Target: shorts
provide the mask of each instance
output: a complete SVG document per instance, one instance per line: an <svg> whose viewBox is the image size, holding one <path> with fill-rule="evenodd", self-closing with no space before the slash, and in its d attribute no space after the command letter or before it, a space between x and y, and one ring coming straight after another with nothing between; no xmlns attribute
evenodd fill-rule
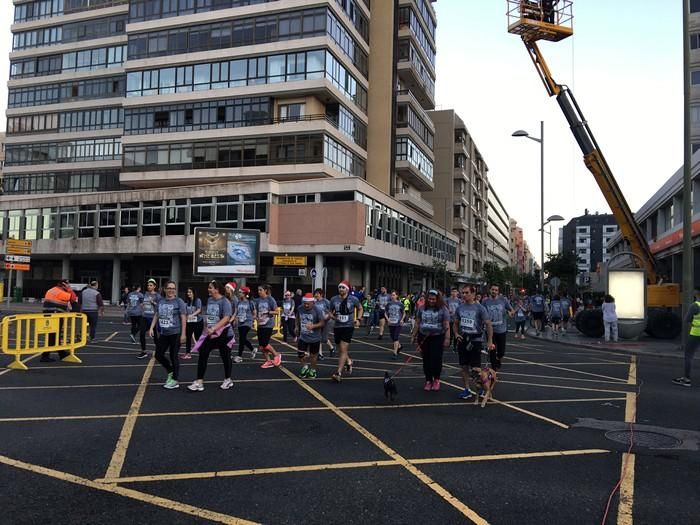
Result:
<svg viewBox="0 0 700 525"><path fill-rule="evenodd" d="M301 359L307 352L310 354L315 355L319 353L320 346L321 342L306 342L299 338L298 343L298 357Z"/></svg>
<svg viewBox="0 0 700 525"><path fill-rule="evenodd" d="M258 344L261 348L265 348L269 343L273 332L273 328L258 327L257 332L258 340Z"/></svg>
<svg viewBox="0 0 700 525"><path fill-rule="evenodd" d="M334 338L336 345L342 342L350 343L354 332L354 327L335 327L334 332Z"/></svg>
<svg viewBox="0 0 700 525"><path fill-rule="evenodd" d="M481 351L483 347L483 341L471 341L471 348L468 344L470 341L469 336L463 335L461 340L458 345L458 354L460 367L481 367Z"/></svg>
<svg viewBox="0 0 700 525"><path fill-rule="evenodd" d="M552 323L555 324L560 324L562 319L559 317L552 317L551 320Z"/></svg>
<svg viewBox="0 0 700 525"><path fill-rule="evenodd" d="M385 310L383 309L379 309L377 312L377 318L379 321L383 321L386 322L385 314Z"/></svg>
<svg viewBox="0 0 700 525"><path fill-rule="evenodd" d="M565 315L562 319L565 323L570 321L570 317L569 315Z"/></svg>
<svg viewBox="0 0 700 525"><path fill-rule="evenodd" d="M544 316L544 312L532 312L532 316L534 320L543 320Z"/></svg>
<svg viewBox="0 0 700 525"><path fill-rule="evenodd" d="M390 336L392 341L395 342L399 340L400 335L402 326L400 324L398 325L390 325L389 330L390 328Z"/></svg>

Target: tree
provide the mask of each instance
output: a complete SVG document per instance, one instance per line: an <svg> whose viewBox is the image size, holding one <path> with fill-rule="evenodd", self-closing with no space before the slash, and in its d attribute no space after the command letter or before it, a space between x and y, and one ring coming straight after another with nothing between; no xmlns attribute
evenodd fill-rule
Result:
<svg viewBox="0 0 700 525"><path fill-rule="evenodd" d="M492 262L485 262L482 267L482 272L484 279L488 285L495 284L503 285L505 280L503 271L496 263Z"/></svg>
<svg viewBox="0 0 700 525"><path fill-rule="evenodd" d="M549 278L556 276L561 280L561 284L558 289L566 289L573 290L576 283L576 277L578 273L578 266L579 258L573 253L569 253L547 254L548 259L543 266L544 271L547 272Z"/></svg>

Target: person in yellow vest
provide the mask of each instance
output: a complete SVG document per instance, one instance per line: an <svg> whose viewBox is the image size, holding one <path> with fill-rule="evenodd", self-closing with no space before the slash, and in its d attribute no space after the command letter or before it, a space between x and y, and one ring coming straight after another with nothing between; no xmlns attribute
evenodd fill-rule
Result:
<svg viewBox="0 0 700 525"><path fill-rule="evenodd" d="M43 304L43 313L54 313L67 312L71 311L71 300L74 294L73 293L68 279L63 279L47 291L44 297ZM54 360L48 352L41 355L40 362L50 362ZM56 344L56 338L55 334L49 334L48 339L48 343L51 347ZM58 354L61 359L70 354L66 351L59 351Z"/></svg>
<svg viewBox="0 0 700 525"><path fill-rule="evenodd" d="M685 319L685 323L690 323L690 330L685 343L685 363L684 376L672 380L673 383L682 386L691 387L691 367L695 352L700 345L700 285L694 286L694 296L695 300L688 310Z"/></svg>

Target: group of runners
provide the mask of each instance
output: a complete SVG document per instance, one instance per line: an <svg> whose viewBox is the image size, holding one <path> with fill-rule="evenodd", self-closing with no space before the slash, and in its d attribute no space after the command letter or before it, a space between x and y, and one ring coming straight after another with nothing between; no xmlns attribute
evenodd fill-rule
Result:
<svg viewBox="0 0 700 525"><path fill-rule="evenodd" d="M155 342L155 358L168 374L163 388L175 389L180 387L180 359L187 360L198 354L197 376L187 387L192 392L203 391L208 361L212 350L218 350L225 373L220 388L226 390L233 386L232 363L242 363L244 351L248 350L253 360L259 351L264 357L261 369L279 367L283 356L270 344L279 303L271 295L269 285L261 284L254 299L248 287L214 280L208 284L206 301L199 298L193 288L186 288L184 299L177 296L177 284L170 280L158 292L156 280L149 279L144 292L137 283L126 296L126 312L131 326L130 337L134 344L140 343L141 350L137 358L148 357L146 342L149 337ZM502 295L497 285L493 285L483 302L477 302L477 290L472 286L452 290L448 297L433 289L426 293L413 318L405 301L396 290L380 289L375 299L380 339L387 328L392 342L392 357L397 360L402 350L400 339L403 327L411 320L411 338L422 357L426 391L439 391L444 349L451 346L458 354L465 385L460 397L466 400L475 394L468 389L471 368L481 367L482 355L488 355L488 365L497 370L501 367L506 348L507 316L517 316L517 309ZM330 378L337 383L353 372L353 362L349 352L355 329L359 327L364 312L361 299L351 291L350 283L344 280L337 285L338 294L327 300L321 288L301 296L300 302L295 302L292 292L285 292L280 305L281 322L285 327L285 339L296 342L297 354L301 367L298 374L303 378L318 378L318 360L324 358L323 345L332 357L337 352L337 365ZM253 345L248 338L255 322L257 345ZM186 352L180 354L182 344Z"/></svg>

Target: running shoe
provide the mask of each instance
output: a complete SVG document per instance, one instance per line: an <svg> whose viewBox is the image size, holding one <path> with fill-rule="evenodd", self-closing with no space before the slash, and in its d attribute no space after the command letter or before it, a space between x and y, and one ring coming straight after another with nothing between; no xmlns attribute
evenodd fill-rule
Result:
<svg viewBox="0 0 700 525"><path fill-rule="evenodd" d="M186 387L188 390L194 392L198 392L204 391L204 387L203 383L199 383L196 381Z"/></svg>
<svg viewBox="0 0 700 525"><path fill-rule="evenodd" d="M424 391L431 391L432 389L432 382L430 381L426 381L424 385Z"/></svg>
<svg viewBox="0 0 700 525"><path fill-rule="evenodd" d="M141 351L137 356L138 359L143 359L147 357L148 357L148 353L144 351Z"/></svg>
<svg viewBox="0 0 700 525"><path fill-rule="evenodd" d="M400 343L398 350L397 354L398 353L400 353L403 349L403 347Z"/></svg>
<svg viewBox="0 0 700 525"><path fill-rule="evenodd" d="M377 338L377 340L382 340L383 338L383 334L379 334Z"/></svg>
<svg viewBox="0 0 700 525"><path fill-rule="evenodd" d="M275 366L273 361L269 360L267 360L259 367L262 368L266 369L268 368L272 368Z"/></svg>
<svg viewBox="0 0 700 525"><path fill-rule="evenodd" d="M306 377L315 379L317 377L317 373L316 369L309 369L309 370Z"/></svg>
<svg viewBox="0 0 700 525"><path fill-rule="evenodd" d="M341 375L339 373L335 372L331 375L331 378L333 382L340 383L342 379Z"/></svg>
<svg viewBox="0 0 700 525"><path fill-rule="evenodd" d="M282 361L282 356L281 354L277 354L274 358L273 361L273 365L276 367L280 366L280 365Z"/></svg>
<svg viewBox="0 0 700 525"><path fill-rule="evenodd" d="M467 400L472 398L475 394L470 389L466 388L457 396L461 399L466 400Z"/></svg>
<svg viewBox="0 0 700 525"><path fill-rule="evenodd" d="M319 360L324 360L325 358L325 357L322 352L319 352L318 357Z"/></svg>
<svg viewBox="0 0 700 525"><path fill-rule="evenodd" d="M351 375L353 370L353 362L352 360L348 358L344 367L344 369L347 375Z"/></svg>
<svg viewBox="0 0 700 525"><path fill-rule="evenodd" d="M308 377L309 367L306 365L302 367L299 373L299 377L304 378Z"/></svg>
<svg viewBox="0 0 700 525"><path fill-rule="evenodd" d="M169 374L168 380L166 382L163 386L166 389L175 389L179 388L179 384L177 380L172 379L172 374Z"/></svg>
<svg viewBox="0 0 700 525"><path fill-rule="evenodd" d="M691 387L691 380L684 377L680 377L672 380L674 384L686 387Z"/></svg>
<svg viewBox="0 0 700 525"><path fill-rule="evenodd" d="M240 356L237 355L233 357L232 361L235 363L239 363L243 362L243 358Z"/></svg>
<svg viewBox="0 0 700 525"><path fill-rule="evenodd" d="M255 359L256 356L258 352L258 350L257 348L253 348L251 352L251 359Z"/></svg>
<svg viewBox="0 0 700 525"><path fill-rule="evenodd" d="M220 386L220 389L225 390L227 390L233 387L234 385L233 381L230 378L226 378L222 383Z"/></svg>
<svg viewBox="0 0 700 525"><path fill-rule="evenodd" d="M130 334L130 339L134 345L137 342L133 334Z"/></svg>
<svg viewBox="0 0 700 525"><path fill-rule="evenodd" d="M182 359L187 360L191 360L192 358L192 357L191 353L185 353L182 357Z"/></svg>
<svg viewBox="0 0 700 525"><path fill-rule="evenodd" d="M393 352L392 354L392 358L393 360L397 360L398 358L398 350L397 352Z"/></svg>
<svg viewBox="0 0 700 525"><path fill-rule="evenodd" d="M333 346L331 346L329 351L330 357L333 357L335 352L335 347Z"/></svg>
<svg viewBox="0 0 700 525"><path fill-rule="evenodd" d="M432 384L431 390L434 391L439 391L440 389L440 381L441 380L437 379L433 381Z"/></svg>

